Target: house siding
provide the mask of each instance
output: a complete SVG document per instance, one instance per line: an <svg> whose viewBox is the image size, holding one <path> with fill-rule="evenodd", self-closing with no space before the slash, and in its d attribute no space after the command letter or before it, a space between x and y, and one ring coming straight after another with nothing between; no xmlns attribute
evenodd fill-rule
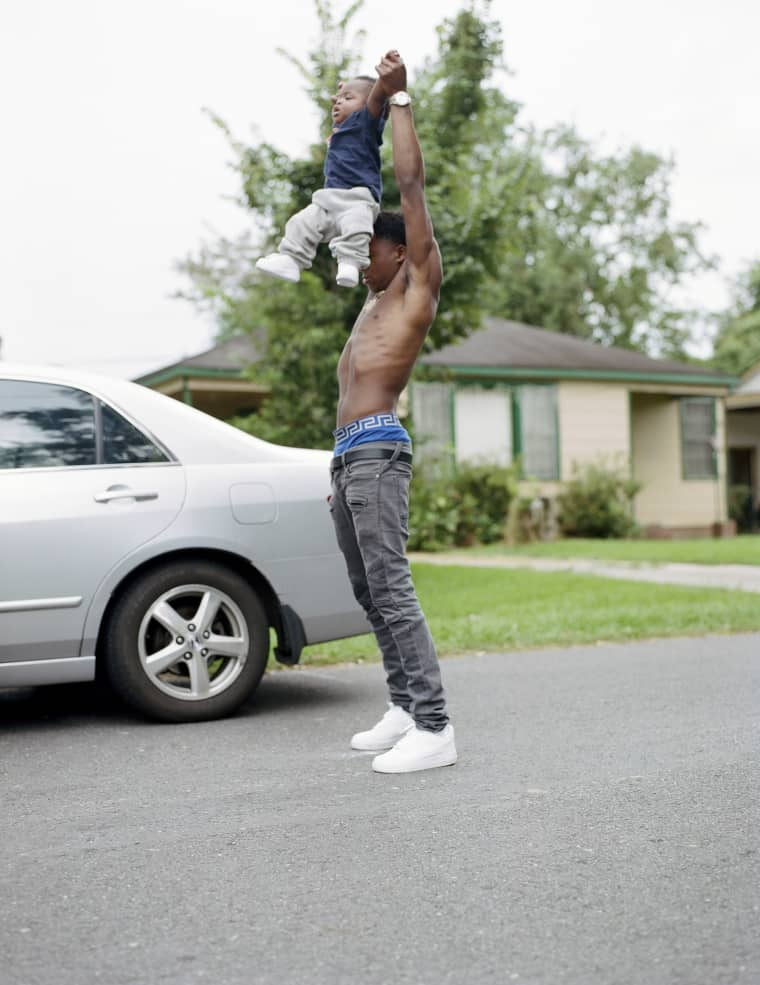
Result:
<svg viewBox="0 0 760 985"><path fill-rule="evenodd" d="M563 382L558 387L561 479L566 480L572 478L573 464L594 461L602 457L612 463L621 462L627 467L630 460L629 391L625 386L571 381Z"/></svg>
<svg viewBox="0 0 760 985"><path fill-rule="evenodd" d="M723 433L724 429L724 412L722 402L716 400L716 421L718 478L684 480L683 473L679 401L671 397L637 393L632 396L633 476L644 486L635 498L635 518L641 526L654 525L672 527L706 527L726 519Z"/></svg>

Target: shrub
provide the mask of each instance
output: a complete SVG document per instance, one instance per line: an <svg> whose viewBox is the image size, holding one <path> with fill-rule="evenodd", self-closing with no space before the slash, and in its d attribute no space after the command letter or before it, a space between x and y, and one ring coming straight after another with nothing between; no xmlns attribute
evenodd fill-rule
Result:
<svg viewBox="0 0 760 985"><path fill-rule="evenodd" d="M755 521L753 503L752 488L744 484L733 484L728 487L728 516L736 522L739 529L744 531L752 529Z"/></svg>
<svg viewBox="0 0 760 985"><path fill-rule="evenodd" d="M498 541L502 537L510 502L516 494L517 478L515 469L485 465L461 465L455 469L441 461L429 463L417 470L411 487L409 527L410 531L409 548L413 550L437 551L452 547Z"/></svg>
<svg viewBox="0 0 760 985"><path fill-rule="evenodd" d="M623 466L610 465L603 459L595 463L573 466L573 476L558 497L561 529L567 537L611 538L630 537L638 531L632 516L632 500L642 485L626 476Z"/></svg>
<svg viewBox="0 0 760 985"><path fill-rule="evenodd" d="M517 494L517 472L515 468L484 465L459 465L454 478L454 486L460 502L460 518L456 534L457 546L465 546L471 543L492 543L502 539L510 504Z"/></svg>
<svg viewBox="0 0 760 985"><path fill-rule="evenodd" d="M425 470L416 472L410 490L409 537L408 546L411 550L434 551L444 550L453 545L455 538L460 516L459 504L453 498L451 481L444 475Z"/></svg>

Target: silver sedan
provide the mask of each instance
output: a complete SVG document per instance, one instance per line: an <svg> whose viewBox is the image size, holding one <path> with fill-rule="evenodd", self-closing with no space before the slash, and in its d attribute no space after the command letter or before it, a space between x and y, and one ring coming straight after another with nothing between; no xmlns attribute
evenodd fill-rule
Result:
<svg viewBox="0 0 760 985"><path fill-rule="evenodd" d="M266 667L273 629L276 659L284 663L297 663L304 645L368 632L369 626L353 596L328 512L330 453L268 444L161 394L128 382L51 368L29 368L0 363L0 688L92 680L102 672L127 702L148 716L165 721L195 721L228 715L254 691Z"/></svg>

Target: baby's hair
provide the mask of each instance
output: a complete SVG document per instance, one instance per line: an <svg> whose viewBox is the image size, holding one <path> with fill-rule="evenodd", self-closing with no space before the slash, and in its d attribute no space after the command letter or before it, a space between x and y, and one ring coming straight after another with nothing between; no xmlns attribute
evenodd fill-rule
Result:
<svg viewBox="0 0 760 985"><path fill-rule="evenodd" d="M374 225L374 235L379 239L387 240L397 245L406 245L405 223L402 213L387 211L381 211L376 218Z"/></svg>
<svg viewBox="0 0 760 985"><path fill-rule="evenodd" d="M357 80L364 81L371 84L375 84L376 78L368 75L359 75L355 77Z"/></svg>

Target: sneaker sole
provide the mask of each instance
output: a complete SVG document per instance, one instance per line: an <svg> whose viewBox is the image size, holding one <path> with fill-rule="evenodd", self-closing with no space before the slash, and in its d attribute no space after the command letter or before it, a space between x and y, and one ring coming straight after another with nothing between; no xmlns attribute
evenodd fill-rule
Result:
<svg viewBox="0 0 760 985"><path fill-rule="evenodd" d="M435 761L423 764L417 764L403 765L399 767L391 767L377 766L373 763L373 771L385 774L393 774L414 772L437 768L441 768L456 765L458 758L455 754L453 758L448 758L440 762Z"/></svg>

